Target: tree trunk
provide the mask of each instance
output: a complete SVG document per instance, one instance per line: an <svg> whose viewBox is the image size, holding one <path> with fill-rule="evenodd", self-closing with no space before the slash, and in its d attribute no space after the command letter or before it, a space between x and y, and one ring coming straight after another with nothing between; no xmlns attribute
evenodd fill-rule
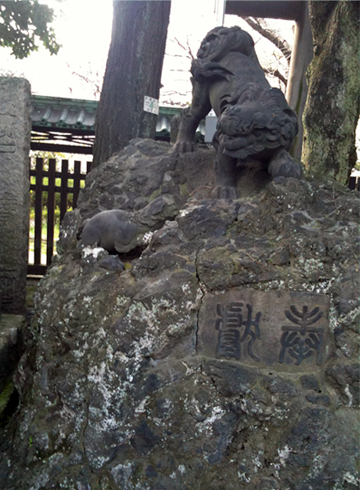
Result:
<svg viewBox="0 0 360 490"><path fill-rule="evenodd" d="M342 183L347 183L351 170L356 162L355 139L355 133L359 115L360 92L359 79L359 1L309 1L311 25L314 39L314 58L309 68L309 89L304 118L305 128L303 152L303 160L310 175L319 178L333 178Z"/></svg>
<svg viewBox="0 0 360 490"><path fill-rule="evenodd" d="M114 1L113 3L113 17L112 36L102 90L96 118L95 135L94 162L92 166L96 166L124 147L130 140L137 137L154 138L156 126L157 116L143 110L145 95L158 99L159 95L162 67L170 12L170 1Z"/></svg>

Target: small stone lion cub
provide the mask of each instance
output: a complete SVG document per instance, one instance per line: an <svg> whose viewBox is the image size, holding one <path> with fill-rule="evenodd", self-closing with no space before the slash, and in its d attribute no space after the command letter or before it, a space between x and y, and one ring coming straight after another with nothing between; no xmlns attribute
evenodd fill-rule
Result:
<svg viewBox="0 0 360 490"><path fill-rule="evenodd" d="M279 176L301 178L301 166L292 159L288 152L298 131L297 115L290 109L283 94L279 89L271 88L266 79L255 52L253 38L238 26L230 28L218 27L210 31L202 42L191 68L193 89L191 106L182 113L177 139L173 151L179 153L195 151L194 135L199 123L213 108L218 118L217 129L213 141L217 154L216 170L217 180L216 196L220 198L237 198L236 184L238 171L245 168L266 169L272 178Z"/></svg>

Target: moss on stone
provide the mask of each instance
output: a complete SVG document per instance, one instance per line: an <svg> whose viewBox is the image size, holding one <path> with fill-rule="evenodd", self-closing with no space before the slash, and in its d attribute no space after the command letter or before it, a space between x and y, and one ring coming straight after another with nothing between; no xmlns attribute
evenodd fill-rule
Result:
<svg viewBox="0 0 360 490"><path fill-rule="evenodd" d="M184 197L185 197L189 196L189 192L188 187L186 183L182 184L179 185L180 191L180 195Z"/></svg>
<svg viewBox="0 0 360 490"><path fill-rule="evenodd" d="M303 159L305 163L307 174L316 178L335 179L343 184L347 183L351 171L356 162L355 143L355 132L359 115L359 98L360 94L359 75L360 70L359 59L359 7L358 2L310 2L311 21L314 38L314 58L308 70L309 88L309 93L304 115L304 132ZM327 8L324 4L334 4Z"/></svg>
<svg viewBox="0 0 360 490"><path fill-rule="evenodd" d="M4 388L0 394L0 417L6 408L14 391L15 387L13 382L11 379L5 384Z"/></svg>

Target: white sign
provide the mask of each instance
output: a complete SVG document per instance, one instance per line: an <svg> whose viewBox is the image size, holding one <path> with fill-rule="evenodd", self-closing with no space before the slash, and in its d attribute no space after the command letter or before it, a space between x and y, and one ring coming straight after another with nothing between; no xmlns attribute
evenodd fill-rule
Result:
<svg viewBox="0 0 360 490"><path fill-rule="evenodd" d="M146 96L144 96L144 110L145 112L149 112L158 115L159 113L159 100Z"/></svg>

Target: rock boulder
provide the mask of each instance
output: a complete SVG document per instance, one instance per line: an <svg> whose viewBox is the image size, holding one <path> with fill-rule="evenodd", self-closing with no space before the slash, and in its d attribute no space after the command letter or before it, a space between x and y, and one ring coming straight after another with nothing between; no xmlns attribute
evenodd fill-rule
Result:
<svg viewBox="0 0 360 490"><path fill-rule="evenodd" d="M65 216L58 253L40 286L36 297L36 314L16 379L21 405L2 433L0 473L4 489L35 490L55 488L104 490L265 489L357 489L359 373L357 362L359 317L359 244L357 226L360 207L359 195L332 183L315 183L288 178L269 183L260 191L232 201L210 199L215 180L212 149L188 155L172 155L167 144L135 139L125 150L90 172L77 210ZM131 213L143 209L159 195L173 195L180 212L159 229L148 234L139 248L119 256L125 268L105 269L100 263L110 254L99 247L77 250L77 235L83 220L103 210L122 209Z"/></svg>

